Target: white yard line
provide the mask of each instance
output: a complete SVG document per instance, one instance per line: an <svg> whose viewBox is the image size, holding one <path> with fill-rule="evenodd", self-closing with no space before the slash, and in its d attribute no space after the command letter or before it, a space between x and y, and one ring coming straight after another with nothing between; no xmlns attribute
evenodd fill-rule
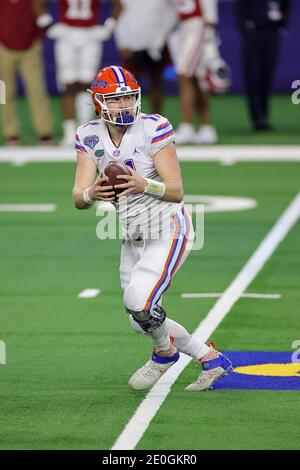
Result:
<svg viewBox="0 0 300 470"><path fill-rule="evenodd" d="M208 340L212 334L257 275L272 255L278 246L298 220L300 216L300 192L292 201L266 236L242 269L214 305L206 317L192 334L198 339L204 342ZM166 398L173 384L184 369L192 359L184 355L175 365L170 368L154 387L150 390L129 421L113 446L112 450L130 450L134 449L144 434L156 413Z"/></svg>
<svg viewBox="0 0 300 470"><path fill-rule="evenodd" d="M270 145L253 146L249 145L216 145L214 146L177 146L177 151L180 161L216 161L225 164L231 164L244 161L251 162L253 161L258 162L300 162L300 145L294 145L287 146L283 145L278 145L274 146ZM3 147L0 148L0 162L5 162L13 164L15 166L20 166L27 163L36 162L40 163L59 162L76 162L76 156L75 152L72 148L56 147L36 146L34 147L17 147L13 148Z"/></svg>
<svg viewBox="0 0 300 470"><path fill-rule="evenodd" d="M222 293L216 293L185 293L181 294L181 297L187 299L211 298L218 298L222 296ZM267 299L279 299L281 298L281 294L271 294L251 293L245 293L240 296L242 298Z"/></svg>
<svg viewBox="0 0 300 470"><path fill-rule="evenodd" d="M52 212L56 211L57 207L55 204L0 204L0 212Z"/></svg>
<svg viewBox="0 0 300 470"><path fill-rule="evenodd" d="M101 293L101 289L91 288L87 288L89 289L85 289L78 294L78 297L81 298L93 298L97 296Z"/></svg>

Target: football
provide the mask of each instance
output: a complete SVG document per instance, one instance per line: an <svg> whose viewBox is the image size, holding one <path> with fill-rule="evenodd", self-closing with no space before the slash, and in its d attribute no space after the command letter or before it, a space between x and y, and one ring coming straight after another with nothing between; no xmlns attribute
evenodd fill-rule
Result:
<svg viewBox="0 0 300 470"><path fill-rule="evenodd" d="M108 177L108 181L104 182L102 186L112 186L114 187L115 185L122 184L127 182L127 180L123 179L118 179L117 176L120 175L131 175L131 173L128 167L124 164L120 164L113 162L111 162L104 168L103 173L104 174ZM114 188L116 195L119 194L125 190L124 188L118 188L116 189Z"/></svg>

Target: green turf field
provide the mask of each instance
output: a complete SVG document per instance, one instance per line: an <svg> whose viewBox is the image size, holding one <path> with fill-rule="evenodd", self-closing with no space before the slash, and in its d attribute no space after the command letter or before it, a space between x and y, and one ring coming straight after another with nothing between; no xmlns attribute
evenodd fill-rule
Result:
<svg viewBox="0 0 300 470"><path fill-rule="evenodd" d="M271 100L271 121L274 127L274 132L263 132L257 133L253 132L247 113L245 100L243 96L237 95L213 96L211 100L211 109L213 122L219 133L219 144L273 144L283 144L287 145L294 144L300 144L300 125L299 114L300 106L292 103L290 94L283 94L281 95L274 95ZM22 136L22 142L26 145L30 145L35 144L36 139L30 118L30 112L26 102L23 98L18 100L17 110L21 122ZM166 96L164 103L163 114L169 118L175 129L180 122L178 98L175 96ZM51 99L51 106L54 125L54 133L57 143L62 138L61 119L62 120L60 99L57 96ZM144 95L142 103L144 112L150 112L148 97ZM1 125L0 127L0 145L4 143L1 134Z"/></svg>
<svg viewBox="0 0 300 470"><path fill-rule="evenodd" d="M6 343L6 365L0 365L0 404L1 410L0 449L110 449L146 394L129 391L127 382L132 373L147 360L151 350L150 340L132 332L122 306L122 295L118 280L119 240L98 241L95 232L98 219L94 210L79 212L72 207L71 192L75 169L72 163L48 164L37 163L16 167L1 163L0 184L1 203L55 203L58 209L52 213L16 213L0 212L0 339ZM232 166L223 166L218 163L181 163L186 194L225 195L254 198L258 203L256 208L240 212L214 213L205 215L205 243L202 251L193 251L165 296L164 305L171 318L181 321L191 331L195 329L217 299L182 299L181 292L223 292L240 270L299 190L300 163L238 163ZM197 366L192 362L180 376L138 445L137 449L300 449L300 391L250 390L217 390L210 392L189 394L182 389L199 375ZM300 269L299 221L293 228L249 287L248 292L278 293L283 296L278 300L240 299L212 336L220 349L240 351L292 351L293 340L300 339ZM101 288L101 294L93 299L81 299L77 296L84 288Z"/></svg>

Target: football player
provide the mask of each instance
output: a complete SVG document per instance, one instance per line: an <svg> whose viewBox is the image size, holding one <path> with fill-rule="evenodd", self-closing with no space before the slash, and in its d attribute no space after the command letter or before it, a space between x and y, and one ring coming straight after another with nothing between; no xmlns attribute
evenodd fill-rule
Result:
<svg viewBox="0 0 300 470"><path fill-rule="evenodd" d="M109 39L115 26L116 21L121 9L119 0L111 0L113 7L112 17L106 19L103 25L99 25L100 5L102 0L59 0L59 21L49 28L47 33L50 38L55 39L55 54L58 85L63 92L63 138L62 145L72 146L77 125L76 116L80 124L86 122L92 117L90 98L86 90L88 85L92 80L102 60L103 42Z"/></svg>
<svg viewBox="0 0 300 470"><path fill-rule="evenodd" d="M177 21L177 14L173 4L173 0L121 0L123 8L117 23L115 31L116 43L123 61L124 66L133 72L138 80L145 72L149 79L149 96L152 113L160 113L163 102L163 86L162 79L163 69L170 60L168 50L166 45L170 32Z"/></svg>
<svg viewBox="0 0 300 470"><path fill-rule="evenodd" d="M162 115L141 113L141 88L132 73L118 66L111 66L101 69L94 79L90 90L98 118L78 128L76 137L77 165L73 195L75 206L79 209L88 209L97 201L108 201L114 204L121 221L123 234L120 269L121 285L124 291L123 303L133 328L150 336L153 343L153 351L150 360L130 377L129 386L135 390L150 389L165 372L178 360L180 352L190 355L203 367L196 381L185 389L193 391L210 389L217 379L231 371L232 364L226 356L202 343L188 333L184 327L169 318L161 304L162 296L170 285L172 278L180 268L192 247L194 235L191 218L183 203L183 186L174 141L174 133L171 123ZM124 190L116 196L112 186L104 186L108 178L102 173L110 161L128 165L132 174L119 176L127 181L115 187Z"/></svg>
<svg viewBox="0 0 300 470"><path fill-rule="evenodd" d="M211 92L224 92L229 86L229 68L220 57L215 28L218 20L217 7L217 0L177 0L177 7L180 20L177 37L173 47L174 51L173 55L178 78L181 106L181 113L182 121L176 132L176 143L181 144L195 143L206 144L216 143L218 139L217 133L211 122L211 117L209 109L209 96ZM199 108L201 125L197 133L194 129L193 124L194 112Z"/></svg>

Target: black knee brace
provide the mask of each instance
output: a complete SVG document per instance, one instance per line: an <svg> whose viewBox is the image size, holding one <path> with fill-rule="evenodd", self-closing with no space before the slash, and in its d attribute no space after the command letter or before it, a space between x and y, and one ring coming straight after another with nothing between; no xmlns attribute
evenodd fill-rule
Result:
<svg viewBox="0 0 300 470"><path fill-rule="evenodd" d="M151 310L135 311L126 308L127 313L131 314L135 320L146 333L149 333L159 327L164 322L166 317L166 313L164 309L160 306L157 303Z"/></svg>

